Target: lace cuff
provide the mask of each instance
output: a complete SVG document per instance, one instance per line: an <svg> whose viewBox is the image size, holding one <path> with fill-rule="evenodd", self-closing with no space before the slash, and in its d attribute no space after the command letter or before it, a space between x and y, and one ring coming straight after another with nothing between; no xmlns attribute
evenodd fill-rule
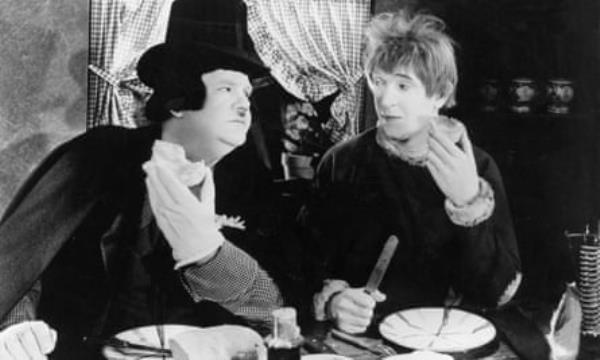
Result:
<svg viewBox="0 0 600 360"><path fill-rule="evenodd" d="M479 193L470 202L460 207L455 205L448 199L445 200L445 209L447 214L452 222L457 225L467 227L472 227L481 223L489 218L492 214L495 207L494 193L493 190L487 181L480 177L479 182Z"/></svg>
<svg viewBox="0 0 600 360"><path fill-rule="evenodd" d="M315 319L318 321L322 321L327 320L326 306L331 298L336 294L340 292L349 287L349 284L343 280L331 279L324 280L324 285L321 291L313 296L313 306Z"/></svg>

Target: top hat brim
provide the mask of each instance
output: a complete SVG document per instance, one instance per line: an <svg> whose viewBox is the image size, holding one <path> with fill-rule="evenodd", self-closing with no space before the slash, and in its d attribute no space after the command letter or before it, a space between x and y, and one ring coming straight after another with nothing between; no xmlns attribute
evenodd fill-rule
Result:
<svg viewBox="0 0 600 360"><path fill-rule="evenodd" d="M178 74L184 78L195 77L219 69L239 71L246 74L251 80L268 75L268 69L259 60L236 48L216 46L208 43L180 41L170 41L153 46L140 57L137 66L138 77L143 83L152 88L160 86L159 82L163 73Z"/></svg>

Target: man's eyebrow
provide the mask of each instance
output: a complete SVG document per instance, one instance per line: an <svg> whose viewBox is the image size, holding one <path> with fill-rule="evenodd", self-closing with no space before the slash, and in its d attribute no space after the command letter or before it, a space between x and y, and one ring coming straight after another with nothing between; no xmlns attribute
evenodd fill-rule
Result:
<svg viewBox="0 0 600 360"><path fill-rule="evenodd" d="M239 86L240 86L247 90L251 91L253 89L252 85L245 82L232 80L228 79L221 79L216 82L218 86L219 85Z"/></svg>
<svg viewBox="0 0 600 360"><path fill-rule="evenodd" d="M408 75L404 73L398 72L397 72L392 75L395 77L400 78L404 80L413 81L413 78Z"/></svg>
<svg viewBox="0 0 600 360"><path fill-rule="evenodd" d="M374 77L382 76L385 74L389 74L395 77L395 78L399 78L403 80L414 81L412 77L403 72L387 73L383 71L374 71L371 76Z"/></svg>

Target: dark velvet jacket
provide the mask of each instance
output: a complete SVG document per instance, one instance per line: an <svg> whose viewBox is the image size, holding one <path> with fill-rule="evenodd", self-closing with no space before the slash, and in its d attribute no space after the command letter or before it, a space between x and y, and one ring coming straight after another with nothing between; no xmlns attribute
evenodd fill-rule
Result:
<svg viewBox="0 0 600 360"><path fill-rule="evenodd" d="M425 167L414 166L387 154L375 141L376 130L372 129L347 142L333 148L323 157L317 172L315 193L307 212L316 256L312 267L318 280L329 278L346 280L354 287L364 286L386 240L392 234L398 235L400 243L379 289L387 295L388 300L377 307L377 316L406 307L426 305L441 305L450 287L470 302L493 307L521 267L509 209L500 174L492 158L478 148L473 149L479 175L492 185L495 195L495 209L490 218L473 227L462 227L451 222L444 208L444 196Z"/></svg>
<svg viewBox="0 0 600 360"><path fill-rule="evenodd" d="M11 321L27 320L39 299L38 316L59 331L59 341L74 337L107 333L116 329L106 322L110 314L108 307L115 292L125 279L124 274L131 273L131 248L139 249L140 234L155 241L159 232L147 202L142 163L150 158L152 143L160 136L160 127L153 126L134 130L115 127L102 127L91 130L60 146L48 156L27 180L7 209L0 224L0 318L5 318L14 309L26 310ZM215 170L215 182L218 190L216 209L218 214L242 215L250 229L242 236L234 230L224 230L226 238L253 257L278 283L290 284L283 280L287 275L279 266L284 262L279 251L273 245L276 241L262 220L270 215L261 210L269 208L268 194L255 194L262 181L244 172L238 165L246 160L229 160L225 157ZM213 303L204 301L195 309L207 320L197 325L241 321ZM173 274L169 247L166 254L148 268L161 272ZM181 304L188 305L194 303L181 286L167 287L166 291ZM179 279L162 277L159 282L180 284ZM41 299L36 286L40 278L42 285ZM245 190L240 190L239 183L244 183ZM262 205L256 203L256 199L262 199ZM239 173L231 173L237 166ZM187 322L177 318L176 322Z"/></svg>

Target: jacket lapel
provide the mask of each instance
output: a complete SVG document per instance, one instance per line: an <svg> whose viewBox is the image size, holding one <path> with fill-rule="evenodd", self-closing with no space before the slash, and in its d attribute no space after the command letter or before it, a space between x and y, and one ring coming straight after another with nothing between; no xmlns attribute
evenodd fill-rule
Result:
<svg viewBox="0 0 600 360"><path fill-rule="evenodd" d="M118 279L123 260L120 255L119 248L128 245L127 241L135 242L141 233L145 233L148 227L152 224L154 218L149 203L145 186L142 164L151 158L152 143L160 136L160 126L151 126L134 130L125 141L124 154L127 158L122 164L120 189L115 189L107 200L119 209L118 214L108 229L102 236L100 240L100 249L106 272L111 279ZM135 246L131 242L128 246Z"/></svg>

